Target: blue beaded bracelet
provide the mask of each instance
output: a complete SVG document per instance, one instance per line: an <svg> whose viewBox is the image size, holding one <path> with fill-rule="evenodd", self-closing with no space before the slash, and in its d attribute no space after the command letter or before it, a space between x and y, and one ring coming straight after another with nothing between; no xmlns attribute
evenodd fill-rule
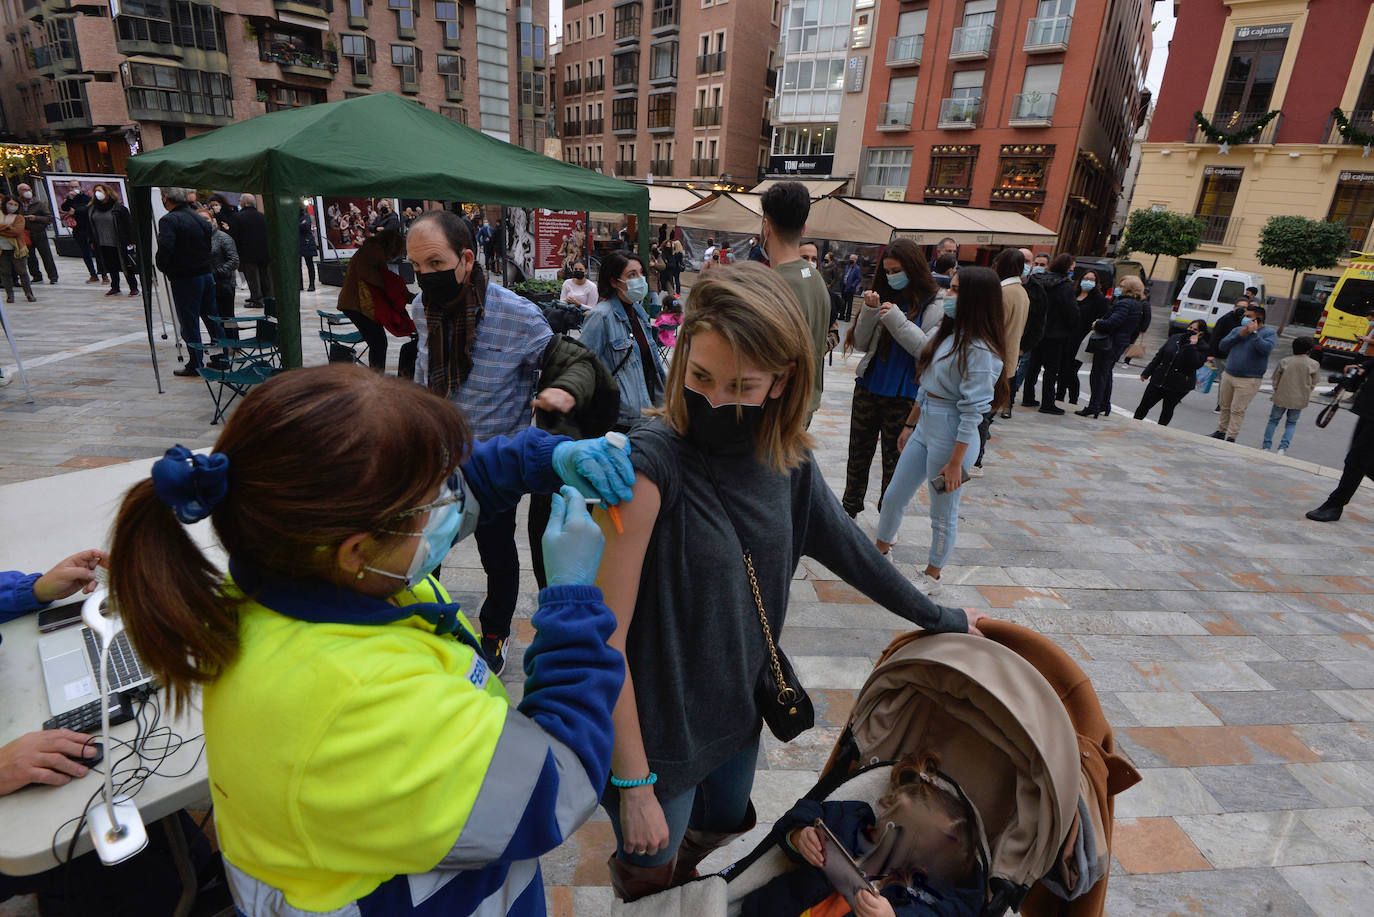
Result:
<svg viewBox="0 0 1374 917"><path fill-rule="evenodd" d="M655 773L651 772L646 778L629 780L622 779L611 775L610 782L612 786L618 788L630 788L655 784L658 778Z"/></svg>

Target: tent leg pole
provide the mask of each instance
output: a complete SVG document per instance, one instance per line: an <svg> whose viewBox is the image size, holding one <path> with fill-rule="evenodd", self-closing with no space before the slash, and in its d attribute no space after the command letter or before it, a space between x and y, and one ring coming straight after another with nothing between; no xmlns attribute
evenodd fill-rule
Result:
<svg viewBox="0 0 1374 917"><path fill-rule="evenodd" d="M27 403L34 403L30 384L18 353L3 305L0 305L0 326L2 326L21 379L25 387Z"/></svg>

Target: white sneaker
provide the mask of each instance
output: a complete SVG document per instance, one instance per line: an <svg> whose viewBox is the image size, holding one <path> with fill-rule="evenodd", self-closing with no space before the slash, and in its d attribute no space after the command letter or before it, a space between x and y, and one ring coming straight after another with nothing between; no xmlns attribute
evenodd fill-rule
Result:
<svg viewBox="0 0 1374 917"><path fill-rule="evenodd" d="M0 370L0 388L7 386L13 381L12 377L6 375Z"/></svg>
<svg viewBox="0 0 1374 917"><path fill-rule="evenodd" d="M939 580L930 576L923 571L917 573L913 584L916 588L928 597L933 597L939 594L942 588L941 584Z"/></svg>
<svg viewBox="0 0 1374 917"><path fill-rule="evenodd" d="M969 470L970 478L981 478L984 474L984 470L982 466L974 465Z"/></svg>
<svg viewBox="0 0 1374 917"><path fill-rule="evenodd" d="M1282 456L1286 456L1288 449L1280 447L1276 452L1277 455Z"/></svg>

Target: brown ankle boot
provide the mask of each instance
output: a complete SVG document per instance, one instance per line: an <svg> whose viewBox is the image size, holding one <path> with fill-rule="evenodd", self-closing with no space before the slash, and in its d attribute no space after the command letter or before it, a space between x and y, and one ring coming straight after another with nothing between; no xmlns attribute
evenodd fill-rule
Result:
<svg viewBox="0 0 1374 917"><path fill-rule="evenodd" d="M612 888L619 899L628 902L663 890L673 885L676 859L658 866L646 867L635 866L612 855L608 861Z"/></svg>
<svg viewBox="0 0 1374 917"><path fill-rule="evenodd" d="M743 824L731 832L709 832L688 828L678 851L677 866L672 878L672 884L676 885L698 877L696 866L716 849L724 846L737 837L753 829L757 822L755 809L750 801Z"/></svg>

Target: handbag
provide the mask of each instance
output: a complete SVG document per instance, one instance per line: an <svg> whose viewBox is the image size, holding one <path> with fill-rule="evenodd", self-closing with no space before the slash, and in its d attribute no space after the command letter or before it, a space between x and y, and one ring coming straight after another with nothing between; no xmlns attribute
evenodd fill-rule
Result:
<svg viewBox="0 0 1374 917"><path fill-rule="evenodd" d="M1212 386L1216 379L1220 374L1219 370L1207 365L1205 365L1197 370L1195 378L1195 390L1204 394L1210 392Z"/></svg>
<svg viewBox="0 0 1374 917"><path fill-rule="evenodd" d="M1123 355L1124 359L1129 360L1139 360L1144 358L1145 354L1145 347L1142 340L1137 340L1130 345L1125 351Z"/></svg>
<svg viewBox="0 0 1374 917"><path fill-rule="evenodd" d="M761 672L754 688L754 698L763 719L772 733L783 742L790 741L814 725L814 709L813 704L786 656L775 644L758 586L751 553L740 538L708 460L703 454L701 458L726 518L740 541L743 559L756 609L762 628L769 655L768 663Z"/></svg>
<svg viewBox="0 0 1374 917"><path fill-rule="evenodd" d="M1092 331L1088 337L1086 347L1086 352L1094 354L1104 354L1110 352L1111 336L1102 332Z"/></svg>

